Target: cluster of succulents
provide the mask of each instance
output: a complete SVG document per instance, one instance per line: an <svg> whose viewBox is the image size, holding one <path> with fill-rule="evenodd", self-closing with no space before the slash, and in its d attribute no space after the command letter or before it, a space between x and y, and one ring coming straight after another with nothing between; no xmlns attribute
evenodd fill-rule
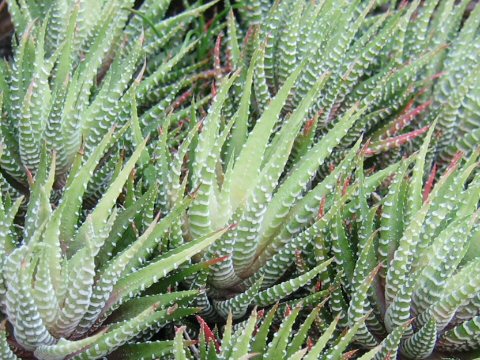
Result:
<svg viewBox="0 0 480 360"><path fill-rule="evenodd" d="M245 0L220 2L156 0L6 0L13 28L12 54L0 63L0 315L0 359L292 359L381 359L473 358L480 353L480 175L478 171L480 128L480 6L473 0L382 1L378 0Z"/></svg>

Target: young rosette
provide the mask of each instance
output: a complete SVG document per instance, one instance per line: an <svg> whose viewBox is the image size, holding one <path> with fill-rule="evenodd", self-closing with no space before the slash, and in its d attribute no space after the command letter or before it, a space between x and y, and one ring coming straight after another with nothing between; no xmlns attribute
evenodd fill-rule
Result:
<svg viewBox="0 0 480 360"><path fill-rule="evenodd" d="M234 325L231 314L228 318L221 337L217 337L207 324L200 320L201 328L198 344L190 353L182 345L186 342L183 338L184 328L178 328L175 340L175 360L185 360L189 359L208 360L223 359L227 360L242 359L274 359L307 360L327 359L338 360L351 358L357 351L348 348L359 328L364 324L361 320L347 332L340 334L336 331L338 318L324 325L324 331L314 340L309 335L313 329L316 329L321 317L323 303L313 309L304 320L301 315L302 306L298 305L292 309L288 306L281 309L276 305L265 314L264 310L258 311L254 310L246 320ZM362 356L361 360L370 360L381 350L380 346L371 350ZM293 330L298 323L297 331ZM278 321L279 316L282 320Z"/></svg>

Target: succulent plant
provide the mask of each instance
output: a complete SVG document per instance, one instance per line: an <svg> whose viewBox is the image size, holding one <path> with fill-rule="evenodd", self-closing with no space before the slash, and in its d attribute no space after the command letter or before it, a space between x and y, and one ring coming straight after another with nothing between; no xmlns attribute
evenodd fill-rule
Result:
<svg viewBox="0 0 480 360"><path fill-rule="evenodd" d="M158 126L166 115L182 104L175 99L201 75L202 61L199 66L187 56L199 41L188 37L180 45L175 37L186 33L188 24L212 4L194 7L175 16L162 20L171 1L144 1L137 13L141 15L132 15L133 0L97 1L80 1L58 0L36 2L38 1L8 1L15 28L14 57L12 61L3 61L1 66L0 89L2 96L2 111L1 140L5 154L1 162L3 190L13 188L23 193L28 193L28 172L35 174L38 168L42 147L45 143L49 152L56 151L56 171L54 188L62 188L78 152L84 152L87 158L104 135L113 126L121 127L130 119L132 98L136 97L136 102L140 110L139 123L145 134ZM99 195L118 165L121 145L102 160L103 166L96 171L88 191L88 195ZM143 28L143 18L149 19L154 25ZM145 60L149 63L149 68L141 67Z"/></svg>
<svg viewBox="0 0 480 360"><path fill-rule="evenodd" d="M252 80L256 61L263 56L262 49L258 49L247 72L247 83L242 96L240 107L232 119L221 116L230 90L239 74L233 74L223 82L206 117L201 122L201 132L197 133L200 123L192 128L177 152L171 155L166 148L167 128L163 129L161 137L156 143L154 179L164 191L166 208L186 191L196 191L196 197L171 235L171 244L180 244L229 225L237 225L203 253L203 260L226 257L225 261L212 265L210 274L200 275L191 281L191 288L207 287L207 291L199 305L204 308L203 316L209 319L217 315L225 319L231 310L235 319L242 317L251 305L266 306L274 303L314 280L317 275L327 270L328 261L297 277L289 278L288 271L295 259L295 252L312 245L319 227L352 195L352 191L337 199L331 191L343 188L343 183L339 184L339 178L346 178L355 166L355 159L360 147L359 142L348 152L341 164L324 179L314 184L310 183L319 167L325 162L365 111L354 105L333 128L314 144L304 156L293 162L289 161L296 137L317 94L326 85L326 77L319 79L296 109L285 119L279 120L281 111L296 80L303 68L299 67L289 77L258 119L249 109ZM392 173L398 164L375 173L367 180L372 190ZM317 220L319 212L325 214L326 219ZM287 281L281 281L285 274Z"/></svg>
<svg viewBox="0 0 480 360"><path fill-rule="evenodd" d="M429 62L421 75L426 78L440 77L428 86L421 98L430 99L432 103L429 116L423 119L423 123L430 123L438 117L437 129L441 134L436 141L436 151L438 155L438 161L446 166L458 150L469 154L475 150L478 143L478 126L480 122L480 102L479 39L480 6L475 1L464 1L457 3L450 1L428 1L421 7L415 21L411 22L405 41L413 57L419 53L419 48L433 48L441 43L449 44L443 54Z"/></svg>
<svg viewBox="0 0 480 360"><path fill-rule="evenodd" d="M301 64L303 68L282 111L284 115L296 108L311 88L318 77L326 76L326 85L316 95L294 147L296 156L301 156L339 120L354 103L366 108L363 116L350 130L334 153L333 158L338 162L361 135L372 142L368 156L394 149L389 156L398 160L399 148L425 132L427 126L412 126L412 120L418 122L431 103L428 99L414 105L419 89L426 86L429 81L419 77L423 68L434 58L441 56L442 46L422 49L414 58L405 55L402 40L419 2L415 1L410 5L382 14L374 14L376 1L345 1L340 4L334 1L313 2L285 0L275 2L257 25L249 30L247 43L244 47L244 56L237 61L238 66L250 62L252 49L260 47L264 49L265 56L257 61L253 83L254 107L261 112L295 68ZM239 84L231 89L233 109L238 105L245 76L238 79ZM251 1L251 8L261 7L262 1ZM229 44L228 48L235 49L236 45ZM408 130L402 134L403 128Z"/></svg>
<svg viewBox="0 0 480 360"><path fill-rule="evenodd" d="M175 360L192 359L204 360L209 359L272 359L277 358L293 360L339 359L349 359L353 357L364 360L371 359L384 359L392 357L391 346L398 342L404 332L404 327L398 327L393 331L378 345L367 351L360 352L354 341L359 332L365 327L365 322L369 314L357 319L350 329L339 330L338 326L341 319L341 314L331 318L325 310L325 304L331 300L329 296L324 296L322 300L317 299L316 304L312 307L309 298L300 299L283 305L276 304L265 314L265 310L258 311L254 309L246 319L233 325L233 315L229 313L221 336L218 335L219 331L212 330L201 317L197 316L200 327L199 339L196 346L190 342L190 352L184 350L182 339L182 334L186 328L178 327L175 339ZM371 285L379 268L377 267L361 281L362 285L357 294L360 297L367 297ZM333 289L323 290L324 295ZM302 310L309 310L308 315Z"/></svg>
<svg viewBox="0 0 480 360"><path fill-rule="evenodd" d="M331 197L326 196L320 220L308 219L303 232L278 251L271 259L282 259L282 273L293 263L298 277L309 273L309 259L313 258L322 266L327 258L333 257L333 263L319 273L322 287L327 289L294 301L291 306L296 307L304 301L308 306L316 303L328 304L329 313L314 311L317 326L311 327L317 337L332 336L329 347L340 343L338 331L331 333L325 328L329 325L340 330L351 328L350 351L361 347L372 350L363 355L368 358L383 359L399 356L412 359L425 359L433 355L456 354L480 349L478 321L480 310L478 299L480 292L478 255L475 251L479 243L478 203L480 199L479 176L474 174L477 166L478 150L463 163L459 152L439 178L434 171L426 177L426 159L434 129L432 126L419 153L392 167L390 185L373 190L381 181L372 186L371 177L364 177L361 151L349 168L343 167L344 174L354 174L354 180L347 189L342 182ZM267 352L279 350L275 357L294 359L291 345L299 359L308 359L312 347L297 348L296 336L307 331L280 328L281 346L276 348L280 340L276 337L264 340L262 350L255 348L256 340L245 335L256 322L255 311L249 320L237 324L237 337L229 328L232 318L238 317L240 294L226 301L230 307L216 308L220 302L214 300L213 307L227 313L226 341L215 337L201 319L200 347L192 352L193 358L203 359L206 355L229 359L239 358L235 350L241 349L242 356L257 356L268 359ZM328 348L311 358L327 359L332 348ZM259 273L262 280L272 273L263 270L256 270L254 277ZM249 304L256 301L255 293L251 292ZM304 263L298 261L299 256L304 258ZM263 333L257 327L256 334Z"/></svg>
<svg viewBox="0 0 480 360"><path fill-rule="evenodd" d="M141 143L115 177L94 209L85 215L80 216L82 198L93 171L106 151L122 134L109 131L82 167L77 167L70 173L64 193L58 204L51 204L49 200L54 180L56 159L54 154L49 167L47 153L43 151L37 173L32 182L32 190L23 226L19 227L13 222L22 198L12 201L3 196L0 212L1 220L1 245L0 249L1 287L0 300L8 324L3 326L1 343L2 359L16 359L14 353L27 357L32 355L39 359L98 359L141 336L147 337L169 322L191 314L199 309L187 307L187 300L191 300L199 291L166 291L168 286L176 286L175 276L169 279L169 273L222 235L226 230L214 232L178 247L170 252L161 253L157 250L169 227L188 205L191 199L180 199L172 211L160 220L158 215L153 219L152 208L157 191L154 187L134 204L123 209L115 204L145 146L145 142ZM136 228L140 232L131 242L125 232L135 218L146 226ZM145 290L157 283L155 290L145 294ZM11 349L7 343L6 330L9 334Z"/></svg>
<svg viewBox="0 0 480 360"><path fill-rule="evenodd" d="M232 315L229 316L220 340L202 319L200 319L201 329L199 344L189 353L184 350L182 335L184 328L178 328L175 340L175 360L198 359L204 360L209 359L245 359L249 358L260 359L293 359L315 360L321 357L338 360L351 357L352 353L345 351L362 323L361 321L353 328L342 336L338 336L335 346L329 347L331 341L335 338L338 319L331 322L321 336L314 342L308 338L309 331L314 327L315 322L319 317L321 306L314 308L305 320L299 325L296 333L292 332L302 307L298 306L293 309L287 308L282 320L272 339L272 334L278 309L278 304L264 315L264 311L253 311L248 319L239 324L233 325ZM380 345L362 357L363 360L372 359L375 354L381 350Z"/></svg>
<svg viewBox="0 0 480 360"><path fill-rule="evenodd" d="M241 20L248 25L253 25L248 31L247 54L254 47L265 46L265 60L258 64L255 72L254 93L257 106L262 109L286 78L299 63L306 63L287 104L286 112L296 106L318 77L328 73L329 78L324 90L319 93L310 114L311 120L303 125L305 135L297 139L296 150L302 153L311 145L313 135L319 137L330 128L353 103L370 101L365 116L352 129L341 145L346 148L352 145L361 134L372 142L372 155L392 148L397 149L382 157L381 162L401 159L401 152L414 152L422 142L415 140L415 146L407 146L439 116L437 129L441 135L436 142L435 154L441 164L447 164L457 150L472 152L478 139L479 109L479 82L478 27L480 10L474 1L437 0L404 2L389 1L388 11L377 1L325 1L317 2L284 0L280 1L248 0L240 8ZM234 101L239 102L241 84L232 91ZM341 158L345 151L340 151L337 158ZM246 55L244 61L250 61Z"/></svg>
<svg viewBox="0 0 480 360"><path fill-rule="evenodd" d="M430 176L424 177L427 170L425 163L429 142L433 132L433 127L417 155L403 161L393 177L384 197L369 199L363 186L359 187L354 205L349 212L339 212L316 242L317 260L321 263L325 257L334 256L335 270L325 280L325 284L333 280L339 290L332 294L331 310L333 314L341 317L340 326L351 326L364 316L369 315L355 337L356 342L367 348L375 347L388 334L403 328L401 337L387 351L393 355L398 351L402 356L412 359L426 359L434 353L453 353L480 349L480 330L478 326L480 286L478 253L472 251L479 243L478 212L480 192L478 175L473 175L477 167L478 151L465 161L461 160L461 154L456 156L440 177L435 178L435 169ZM367 296L362 296L362 279L376 267L379 262L381 267ZM357 172L358 182L364 183L362 172Z"/></svg>
<svg viewBox="0 0 480 360"><path fill-rule="evenodd" d="M179 12L172 0L7 0L14 28L13 58L1 60L0 71L0 191L0 309L4 317L0 327L0 359L141 359L145 358L200 359L376 359L405 358L422 359L480 349L480 225L477 217L480 197L477 142L480 137L480 6L473 0L392 1L388 0L293 1L245 0L224 4L182 1ZM198 327L199 341L190 338Z"/></svg>

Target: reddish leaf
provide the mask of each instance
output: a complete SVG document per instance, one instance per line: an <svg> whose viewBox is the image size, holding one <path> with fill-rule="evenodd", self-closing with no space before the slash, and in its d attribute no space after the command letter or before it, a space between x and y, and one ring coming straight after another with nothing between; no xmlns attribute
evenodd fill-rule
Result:
<svg viewBox="0 0 480 360"><path fill-rule="evenodd" d="M207 343L211 341L214 343L217 351L218 353L220 350L220 344L218 340L213 332L208 325L204 320L204 319L197 315L196 316L197 320L199 323L202 331L204 332Z"/></svg>
<svg viewBox="0 0 480 360"><path fill-rule="evenodd" d="M435 163L432 168L432 170L426 183L423 195L423 198L424 202L428 199L429 195L431 192L435 179L437 171L437 167L436 163Z"/></svg>

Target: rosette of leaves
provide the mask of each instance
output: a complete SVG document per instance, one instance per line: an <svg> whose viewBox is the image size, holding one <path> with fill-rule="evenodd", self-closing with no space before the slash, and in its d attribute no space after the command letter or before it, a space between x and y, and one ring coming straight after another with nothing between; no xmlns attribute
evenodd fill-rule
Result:
<svg viewBox="0 0 480 360"><path fill-rule="evenodd" d="M286 0L275 2L257 25L248 30L243 48L238 43L236 34L242 32L231 15L227 48L236 66L245 68L251 61L253 48L261 47L266 55L255 63L255 76L253 84L254 108L260 114L296 67L303 63L303 69L298 78L282 112L285 116L297 107L319 77L328 76L325 87L316 95L295 145L295 156L301 156L339 120L354 103L366 108L364 116L350 130L332 157L337 163L361 135L372 143L366 157L394 149L386 158L391 161L398 159L399 148L425 132L429 123L419 126L419 120L431 104L429 97L418 103L418 91L429 84L430 80L418 77L422 70L434 59L438 58L444 50L441 42L436 46L422 48L415 56L406 56L403 49L403 39L414 14L419 5L418 1L381 14L374 13L376 1L325 1L319 2ZM245 70L231 90L229 115L238 108L246 77ZM252 1L260 6L263 1ZM417 125L412 126L414 119Z"/></svg>
<svg viewBox="0 0 480 360"><path fill-rule="evenodd" d="M480 55L480 47L478 43L480 39L479 25L480 21L480 7L476 1L435 1L425 1L414 14L416 20L409 23L404 42L404 59L417 56L426 49L432 49L443 43L449 44L445 52L439 56L432 59L422 71L419 77L435 79L422 91L426 92L419 98L432 101L429 116L423 120L424 124L438 117L437 129L441 133L435 143L439 162L446 166L457 151L462 151L468 154L475 150L479 140L480 108Z"/></svg>
<svg viewBox="0 0 480 360"><path fill-rule="evenodd" d="M480 177L472 175L478 166L478 151L463 162L461 154L457 155L439 177L435 177L435 170L428 176L424 176L428 169L425 164L429 142L433 133L432 129L417 155L403 161L395 173L383 198L378 195L370 199L364 185L366 180L360 170L355 174L360 184L355 201L351 205L349 210L339 210L316 243L316 256L319 263L333 255L336 270L323 278L324 284L333 283L338 290L333 292L330 307L333 315L340 316L340 327L350 327L366 315L365 323L355 336L355 342L366 348L376 347L386 335L400 331L401 335L391 342L387 350L391 357L397 354L412 359L424 359L439 353L458 353L480 349L480 330L479 326L480 266L477 249L479 240L478 207L480 196ZM366 296L361 294L365 285L361 280L380 263L380 269Z"/></svg>
<svg viewBox="0 0 480 360"><path fill-rule="evenodd" d="M155 162L155 176L147 175L149 181L156 181L163 190L160 201L168 212L171 202L186 192L196 191L197 196L183 218L170 233L172 247L228 225L236 225L197 259L225 258L223 262L213 265L210 273L190 279L191 288L207 287L207 293L197 300L204 310L203 315L208 319L217 316L225 317L231 311L234 318L241 318L252 304L261 307L272 304L294 293L304 285L310 285L317 275L326 271L331 259L301 275L291 277L290 268L295 260L295 253L311 246L320 229L354 191L346 191L344 196L334 197L335 189L341 194L346 178L355 166L354 160L360 148L359 142L348 152L340 165L321 181L310 183L319 167L324 164L366 110L354 104L338 123L294 163L289 162L296 137L318 92L325 87L327 76L319 78L296 109L286 118L281 118L281 111L303 67L299 67L292 73L258 119L250 103L255 66L251 64L247 72L247 79L239 108L232 118L222 117L229 91L239 75L239 71L226 78L218 88L215 99L205 118L198 123L194 117L191 122L193 126L176 153L170 154L166 145L169 136L168 127L163 128L152 158ZM368 186L373 189L395 170L395 165L378 172L368 178ZM263 57L262 49L258 47L253 56L252 64Z"/></svg>
<svg viewBox="0 0 480 360"><path fill-rule="evenodd" d="M242 2L239 11L244 28L229 32L233 40L239 32L247 33L244 58L237 56L237 63L248 62L251 49L258 46L265 46L265 60L257 65L254 96L258 107L262 109L297 64L306 63L304 73L300 76L286 111L298 104L318 76L330 72L328 84L319 95L308 121L304 125L304 135L297 140L298 151L302 152L311 145L311 137L320 136L355 102L373 98L363 120L354 127L344 141L346 148L354 142L360 134L372 141L372 155L403 145L403 152L411 153L420 146L421 142L412 140L439 116L437 129L441 134L436 142L435 153L442 164L446 164L458 149L470 153L478 142L479 106L479 28L480 10L476 1L435 0L406 2L384 1L388 6L379 7L381 1L323 1L319 2L284 0L277 1L254 0ZM401 159L397 150L379 157L381 162ZM232 93L233 102L238 103L241 84ZM238 45L230 43L227 48L233 53L238 52ZM253 25L248 31L244 25Z"/></svg>
<svg viewBox="0 0 480 360"><path fill-rule="evenodd" d="M46 144L48 152L56 151L56 160L54 189L62 188L78 152L84 152L87 159L98 143L110 128L123 126L131 117L132 98L135 97L140 110L139 123L144 134L156 127L168 113L184 105L177 98L188 87L203 76L204 60L196 61L191 53L199 40L186 36L190 22L213 4L192 7L177 15L163 19L171 1L144 1L136 15L132 14L133 0L96 1L84 0L21 1L11 0L8 4L15 28L14 42L14 56L12 61L2 61L0 81L2 108L1 141L4 153L1 161L2 187L14 193L28 191L28 173L35 174L38 169L42 145ZM97 169L88 189L88 195L99 195L120 162L122 143L102 160L102 167Z"/></svg>
<svg viewBox="0 0 480 360"><path fill-rule="evenodd" d="M179 200L170 213L161 219L152 213L158 190L153 187L130 206L128 199L124 200L125 207L115 204L124 186L133 187L130 174L146 145L142 142L112 180L94 209L85 214L79 215L86 189L95 168L104 154L122 135L123 130L117 133L108 132L82 166L75 166L68 177L66 187L58 204L51 204L50 195L55 178L56 157L54 153L50 162L44 149L35 177L31 181L32 189L24 222L21 227L14 221L22 199L12 200L3 194L0 206L0 270L0 300L5 319L0 332L0 356L5 360L21 358L52 359L100 359L116 350L122 352L134 351L139 354L162 354L173 347L171 342L142 343L170 322L195 313L199 309L190 307L186 304L198 294L197 290L175 291L176 283L182 279L182 274L169 274L180 265L222 236L226 229L203 236L167 252L159 251L167 230L191 202L189 198ZM207 268L209 264L200 264L190 269L190 273Z"/></svg>
<svg viewBox="0 0 480 360"><path fill-rule="evenodd" d="M347 349L357 330L361 326L361 322L344 334L338 334L336 330L337 318L325 327L325 331L314 341L309 336L312 329L316 327L316 322L320 321L321 306L314 308L305 320L299 322L301 306L297 306L293 309L287 308L282 316L283 320L277 325L275 320L280 311L277 304L265 314L265 311L253 311L246 321L233 325L231 313L220 338L200 319L201 328L198 345L195 347L191 346L191 351L187 351L184 346L185 342L182 336L185 327L178 328L175 339L175 360L198 359L202 360L213 359L271 359L278 358L292 360L296 359L313 360L326 358L338 360L349 358L358 351ZM371 359L380 350L380 346L361 357L362 360ZM272 338L273 329L277 330ZM293 332L296 326L298 331Z"/></svg>
<svg viewBox="0 0 480 360"><path fill-rule="evenodd" d="M354 340L359 329L363 328L367 315L360 319L351 328L339 331L338 327L340 316L331 318L325 310L324 306L329 301L328 297L313 306L305 306L308 301L300 300L281 305L277 304L267 311L253 309L248 318L235 324L231 312L228 316L221 335L217 329L212 330L202 318L197 316L200 327L199 338L196 342L198 346L190 345L190 349L185 349L186 341L182 341L182 337L185 327L178 328L175 339L175 360L188 359L268 359L279 358L293 360L339 359L349 359L353 357L364 360L376 358L387 358L391 342L396 340L403 333L397 329L385 338L379 345L367 351L363 351L354 345ZM374 278L376 270L365 278L361 296L366 296L368 289ZM188 339L189 335L183 335Z"/></svg>

